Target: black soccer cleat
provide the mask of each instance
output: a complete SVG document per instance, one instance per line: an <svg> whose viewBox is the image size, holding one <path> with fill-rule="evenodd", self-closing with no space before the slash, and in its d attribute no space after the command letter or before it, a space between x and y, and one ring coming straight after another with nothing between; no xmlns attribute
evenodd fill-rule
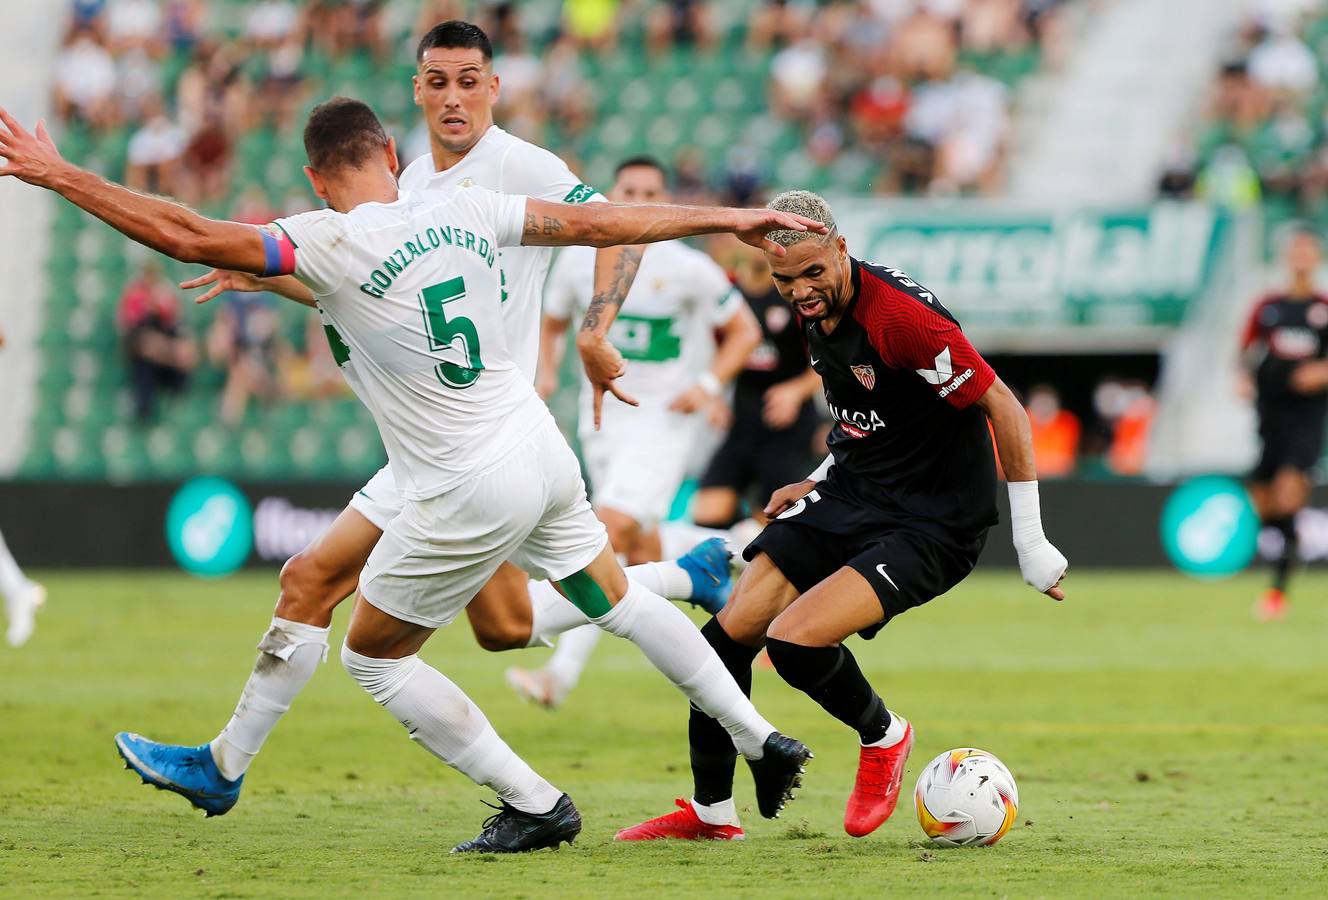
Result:
<svg viewBox="0 0 1328 900"><path fill-rule="evenodd" d="M484 822L482 832L475 838L457 845L452 849L451 853L516 853L548 848L556 849L564 842L570 844L580 832L582 825L579 813L568 795L564 793L551 810L543 814L533 814L521 811L501 801L498 812Z"/></svg>
<svg viewBox="0 0 1328 900"><path fill-rule="evenodd" d="M796 739L774 732L766 739L763 749L763 757L759 760L747 760L753 775L759 813L766 818L777 818L786 802L793 799L793 790L801 785L800 775L804 772L805 764L814 756L807 747Z"/></svg>

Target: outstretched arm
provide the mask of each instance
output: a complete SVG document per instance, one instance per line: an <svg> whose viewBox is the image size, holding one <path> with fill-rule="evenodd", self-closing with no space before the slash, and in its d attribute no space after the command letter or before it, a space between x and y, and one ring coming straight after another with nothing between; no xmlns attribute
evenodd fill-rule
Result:
<svg viewBox="0 0 1328 900"><path fill-rule="evenodd" d="M267 271L267 256L261 232L253 226L209 219L175 202L142 194L108 181L63 159L42 123L31 134L0 107L0 156L6 160L0 176L12 176L28 183L54 191L137 242L180 261L256 273Z"/></svg>
<svg viewBox="0 0 1328 900"><path fill-rule="evenodd" d="M577 347L587 379L592 386L592 405L594 426L597 431L601 425L603 397L606 392L634 407L638 402L621 390L616 381L627 369L620 351L607 339L608 330L625 301L641 264L644 246L615 246L600 249L596 254L592 298L576 338Z"/></svg>
<svg viewBox="0 0 1328 900"><path fill-rule="evenodd" d="M604 247L620 244L642 244L713 233L733 233L742 241L777 256L783 255L784 248L766 239L768 233L775 230L810 231L820 234L829 233L825 225L803 217L774 210L675 206L669 205L563 204L528 198L522 244L527 245L556 246L581 245Z"/></svg>

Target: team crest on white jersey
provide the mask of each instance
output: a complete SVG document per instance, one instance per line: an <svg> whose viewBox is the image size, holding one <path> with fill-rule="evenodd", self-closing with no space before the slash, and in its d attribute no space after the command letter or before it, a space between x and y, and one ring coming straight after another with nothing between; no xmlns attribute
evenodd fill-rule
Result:
<svg viewBox="0 0 1328 900"><path fill-rule="evenodd" d="M868 364L864 365L851 365L850 368L852 373L863 386L869 391L873 390L876 380L876 376L872 365Z"/></svg>

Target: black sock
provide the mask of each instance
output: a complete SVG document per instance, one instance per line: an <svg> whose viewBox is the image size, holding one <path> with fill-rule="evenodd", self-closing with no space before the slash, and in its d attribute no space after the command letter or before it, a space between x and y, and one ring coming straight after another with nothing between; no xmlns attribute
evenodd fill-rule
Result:
<svg viewBox="0 0 1328 900"><path fill-rule="evenodd" d="M694 780L694 798L699 804L708 805L732 798L737 752L727 731L718 722L692 706L690 711L689 732L691 763ZM700 630L745 694L750 697L752 681L752 663L760 650L737 643L724 631L718 620L712 617Z"/></svg>
<svg viewBox="0 0 1328 900"><path fill-rule="evenodd" d="M863 744L873 743L883 738L891 722L888 710L862 673L850 651L845 647L809 647L771 638L766 641L769 656L776 669L788 684L805 692L835 718L857 731Z"/></svg>
<svg viewBox="0 0 1328 900"><path fill-rule="evenodd" d="M1285 591L1290 571L1296 559L1298 545L1296 531L1293 517L1283 517L1267 523L1282 534L1284 543L1282 552L1273 564L1273 588L1279 591Z"/></svg>

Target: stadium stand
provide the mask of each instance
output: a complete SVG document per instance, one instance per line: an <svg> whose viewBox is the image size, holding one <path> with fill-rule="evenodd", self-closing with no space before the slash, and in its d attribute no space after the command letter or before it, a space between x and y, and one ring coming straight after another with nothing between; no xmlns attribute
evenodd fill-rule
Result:
<svg viewBox="0 0 1328 900"><path fill-rule="evenodd" d="M594 182L606 182L616 160L639 151L677 162L679 194L689 201L758 201L765 185L794 185L834 193L982 193L999 186L1014 85L1058 50L1060 0L902 0L898 2L779 3L762 0L666 4L533 0L521 3L367 3L212 0L79 0L69 5L69 28L55 73L58 139L65 155L108 176L181 198L212 214L253 219L310 208L298 125L312 104L341 92L370 102L400 138L407 158L428 149L407 85L413 72L413 40L420 28L449 17L472 16L494 35L505 88L499 123L558 152ZM119 311L127 286L147 257L121 237L61 201L53 217L38 399L21 477L130 480L178 477L200 471L262 479L361 477L383 462L381 444L365 409L345 395L302 397L302 388L281 385L221 418L225 363L206 362L202 339L226 303L181 310L181 335L196 344L200 360L179 391L160 397L153 412L137 416ZM296 355L314 356L306 310L276 303L281 341ZM164 260L164 276L176 280L198 274Z"/></svg>

